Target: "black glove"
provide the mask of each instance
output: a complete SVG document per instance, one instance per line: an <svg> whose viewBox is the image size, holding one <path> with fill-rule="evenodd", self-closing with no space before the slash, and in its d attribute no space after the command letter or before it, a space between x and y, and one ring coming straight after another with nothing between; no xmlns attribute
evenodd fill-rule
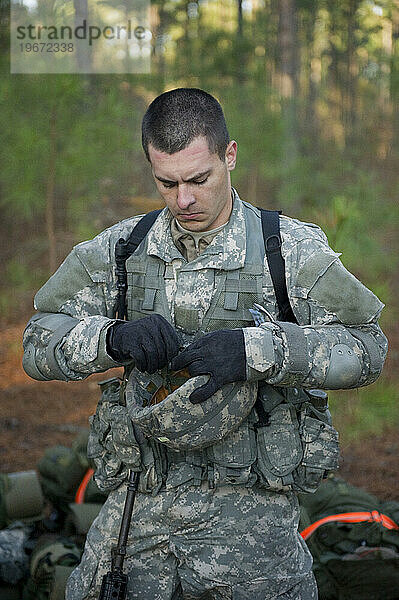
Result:
<svg viewBox="0 0 399 600"><path fill-rule="evenodd" d="M117 362L124 362L133 358L136 368L143 372L153 373L166 366L179 350L179 340L176 332L170 323L162 315L154 314L134 321L118 322L110 327L107 333L107 353Z"/></svg>
<svg viewBox="0 0 399 600"><path fill-rule="evenodd" d="M243 329L223 329L206 334L191 344L171 361L171 368L176 371L187 368L191 377L209 373L210 377L208 382L194 391L190 396L190 401L194 404L200 403L206 400L224 385L228 383L246 380L246 358L244 336Z"/></svg>

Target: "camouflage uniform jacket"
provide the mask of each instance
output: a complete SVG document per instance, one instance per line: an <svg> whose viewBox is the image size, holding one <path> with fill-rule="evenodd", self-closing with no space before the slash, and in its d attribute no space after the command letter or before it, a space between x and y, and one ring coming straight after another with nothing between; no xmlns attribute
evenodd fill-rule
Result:
<svg viewBox="0 0 399 600"><path fill-rule="evenodd" d="M326 237L319 227L283 216L281 220L282 252L285 260L287 287L291 304L299 325L283 323L274 320L259 327L244 327L248 377L250 381L262 380L274 386L333 389L358 387L372 383L380 375L387 348L387 340L376 323L383 306L378 298L345 269L335 252L328 245ZM54 274L35 296L35 307L39 312L32 317L24 333L24 368L29 375L38 380L80 380L95 372L101 372L117 365L106 352L106 331L114 322L114 307L117 293L116 286L114 251L116 241L121 237L127 238L141 216L125 220L104 231L92 240L77 245ZM170 230L171 215L166 207L147 235L147 253L159 257L165 264L165 289L172 319L176 309L189 305L198 311L199 323L204 318L215 293L214 280L206 276L210 270L216 273L226 269L240 269L244 264L248 239L245 212L258 212L256 208L240 200L234 189L234 205L230 220L197 259L187 264L173 242ZM263 297L264 305L275 318L277 310L272 283L265 257Z"/></svg>

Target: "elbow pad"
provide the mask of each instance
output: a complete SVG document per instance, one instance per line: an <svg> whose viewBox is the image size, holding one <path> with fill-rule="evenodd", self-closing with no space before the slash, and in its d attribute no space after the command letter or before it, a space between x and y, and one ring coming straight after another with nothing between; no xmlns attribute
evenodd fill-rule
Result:
<svg viewBox="0 0 399 600"><path fill-rule="evenodd" d="M78 319L60 313L56 314L48 313L39 313L31 318L27 328L26 332L30 329L27 336L24 345L23 367L26 373L34 379L43 381L53 379L57 379L66 381L68 378L59 366L55 356L55 351L58 344L64 337L70 331L79 323ZM49 342L45 345L44 354L40 359L45 362L47 368L50 372L51 376L44 375L38 364L37 355L37 351L40 347L42 337L48 338L50 336Z"/></svg>
<svg viewBox="0 0 399 600"><path fill-rule="evenodd" d="M323 389L344 389L356 386L358 384L362 371L362 367L360 362L354 351L350 347L345 344L337 344L331 349L330 360L326 378L323 385Z"/></svg>
<svg viewBox="0 0 399 600"><path fill-rule="evenodd" d="M44 376L38 368L36 364L35 357L35 349L32 343L30 341L24 349L24 353L22 361L22 365L25 372L32 378L39 381L46 381L50 379L50 378Z"/></svg>

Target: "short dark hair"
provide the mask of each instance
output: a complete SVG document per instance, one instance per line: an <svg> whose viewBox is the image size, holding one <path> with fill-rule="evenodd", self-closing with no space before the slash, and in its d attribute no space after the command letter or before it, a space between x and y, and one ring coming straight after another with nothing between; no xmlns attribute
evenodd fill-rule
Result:
<svg viewBox="0 0 399 600"><path fill-rule="evenodd" d="M219 103L213 96L198 88L178 88L159 95L149 106L143 118L142 125L142 147L149 161L148 145L150 144L158 150L171 154L175 153L185 148L198 136L202 136L207 139L209 150L213 153L217 153L223 161L229 140L229 136L222 108Z"/></svg>

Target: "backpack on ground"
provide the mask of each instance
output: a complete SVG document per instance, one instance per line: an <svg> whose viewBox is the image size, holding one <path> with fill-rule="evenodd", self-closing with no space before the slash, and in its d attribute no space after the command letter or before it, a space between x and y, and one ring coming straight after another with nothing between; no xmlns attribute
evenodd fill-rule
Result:
<svg viewBox="0 0 399 600"><path fill-rule="evenodd" d="M314 570L319 590L319 600L399 600L399 519L399 501L382 501L361 489L351 485L331 473L314 494L299 494L301 509L300 531L312 554L314 562Z"/></svg>

